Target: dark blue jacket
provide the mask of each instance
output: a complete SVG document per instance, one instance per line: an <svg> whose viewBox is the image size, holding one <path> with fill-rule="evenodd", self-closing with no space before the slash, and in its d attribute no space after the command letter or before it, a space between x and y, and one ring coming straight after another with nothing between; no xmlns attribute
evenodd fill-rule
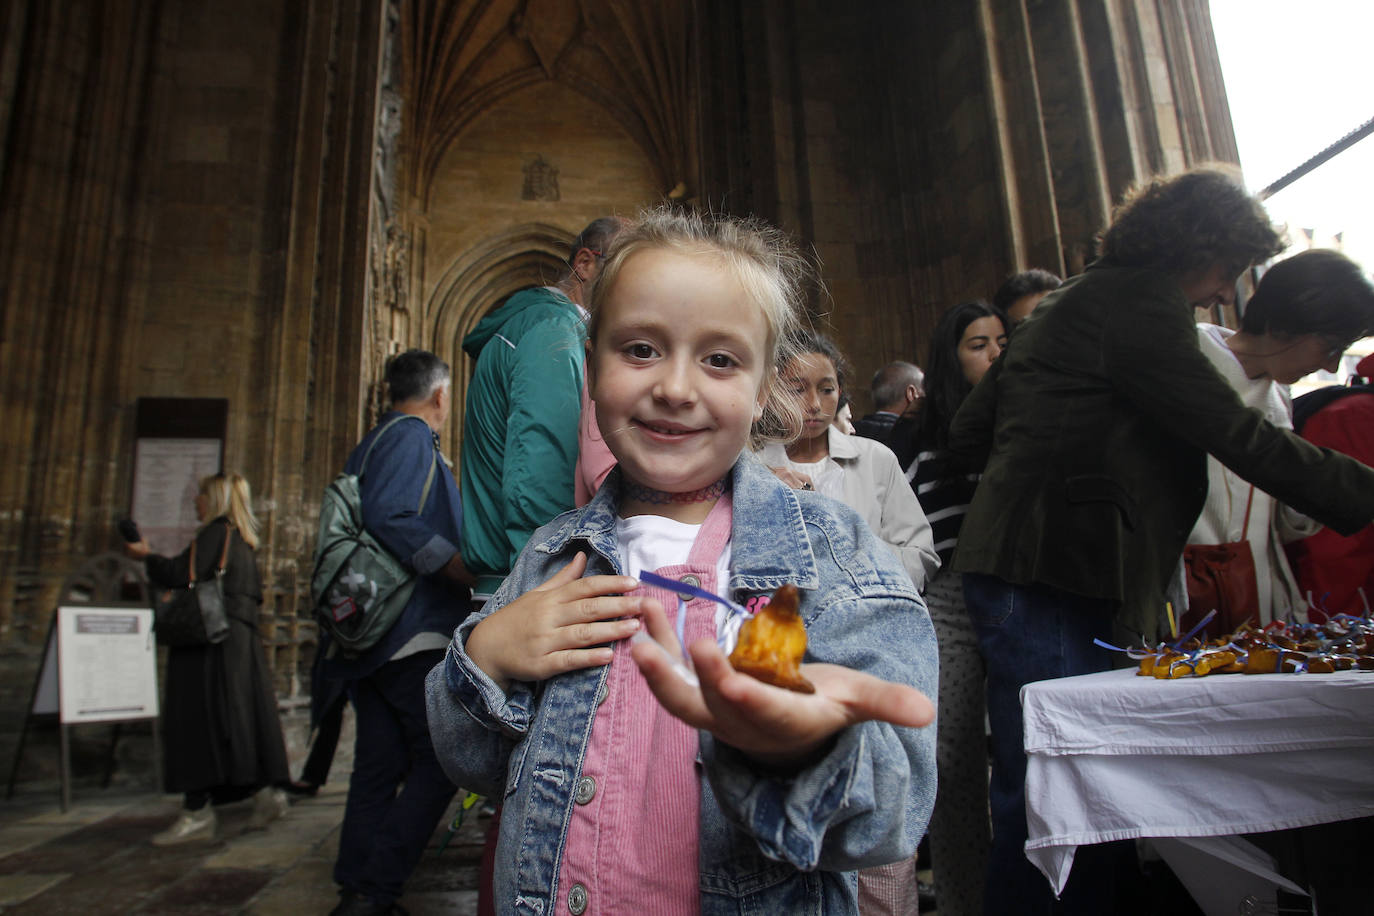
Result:
<svg viewBox="0 0 1374 916"><path fill-rule="evenodd" d="M442 575L441 570L457 551L463 521L459 490L445 458L439 451L437 437L419 417L396 424L380 438L371 453L359 485L364 526L384 546L419 575L415 589L401 617L379 643L356 659L330 658L325 675L336 678L362 678L378 668L418 633L433 632L449 637L469 611L469 592ZM345 465L344 472L357 474L362 467L363 458L380 428L401 413L389 410L353 450ZM432 461L437 462L431 488L421 512L416 511Z"/></svg>

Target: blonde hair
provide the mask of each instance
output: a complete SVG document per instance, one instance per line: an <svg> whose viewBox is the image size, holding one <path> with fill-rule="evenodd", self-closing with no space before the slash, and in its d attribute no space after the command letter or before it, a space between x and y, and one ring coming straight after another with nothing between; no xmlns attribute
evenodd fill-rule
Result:
<svg viewBox="0 0 1374 916"><path fill-rule="evenodd" d="M233 472L212 475L202 478L199 484L199 491L207 500L207 520L213 520L222 516L227 517L231 525L238 529L243 540L252 548L256 549L259 543L258 534L259 526L252 509L251 498L251 489L245 478Z"/></svg>
<svg viewBox="0 0 1374 916"><path fill-rule="evenodd" d="M785 233L758 219L699 213L665 205L643 212L614 238L601 270L588 292L588 341L595 349L600 315L628 258L641 251L665 250L682 255L714 257L742 287L748 299L758 305L767 326L765 349L768 367L781 366L793 355L794 341L803 325L805 287L815 273ZM753 425L750 445L755 448L768 441L786 441L801 434L802 414L794 397L783 389L775 368L766 371L763 383L766 395L762 418Z"/></svg>

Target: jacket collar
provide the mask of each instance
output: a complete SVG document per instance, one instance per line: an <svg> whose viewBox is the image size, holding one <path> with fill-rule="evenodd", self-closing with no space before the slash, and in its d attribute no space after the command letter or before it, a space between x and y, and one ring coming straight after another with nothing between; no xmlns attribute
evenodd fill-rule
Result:
<svg viewBox="0 0 1374 916"><path fill-rule="evenodd" d="M737 462L731 472L733 511L731 538L732 567L748 573L732 572L729 590L771 591L788 582L805 589L819 587L819 577L798 495L748 451ZM616 508L620 499L621 473L616 467L586 507L566 515L536 549L551 556L563 552L573 540L582 540L603 556L614 561L618 553L615 535Z"/></svg>
<svg viewBox="0 0 1374 916"><path fill-rule="evenodd" d="M853 460L859 456L860 450L853 437L842 432L831 424L827 431L827 444L831 458L840 461Z"/></svg>

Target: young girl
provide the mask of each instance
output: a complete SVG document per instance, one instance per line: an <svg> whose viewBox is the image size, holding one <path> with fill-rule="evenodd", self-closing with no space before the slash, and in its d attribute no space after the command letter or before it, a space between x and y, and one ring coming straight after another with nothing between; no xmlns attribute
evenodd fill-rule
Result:
<svg viewBox="0 0 1374 916"><path fill-rule="evenodd" d="M787 443L771 443L758 452L761 460L792 487L815 490L840 501L859 512L877 536L893 550L920 591L940 566L933 542L930 524L891 449L876 441L844 434L833 424L848 372L847 363L833 342L826 336L806 331L793 342L794 352L781 367L781 380L800 401L804 423L802 436Z"/></svg>
<svg viewBox="0 0 1374 916"><path fill-rule="evenodd" d="M751 428L776 396L776 351L797 320L799 261L775 232L745 223L657 211L620 236L591 295L587 370L599 426L619 463L590 503L538 530L494 598L459 627L445 662L429 676L429 718L437 753L454 782L504 800L494 881L497 910L504 913L854 913L856 869L910 857L924 829L934 797L934 738L928 693L937 679L934 636L925 608L901 565L851 510L817 494L790 490L747 452ZM784 583L798 586L809 639L804 675L816 686L813 695L783 690L734 671L726 660L740 615L711 601L639 584L640 572L655 572L757 610Z"/></svg>

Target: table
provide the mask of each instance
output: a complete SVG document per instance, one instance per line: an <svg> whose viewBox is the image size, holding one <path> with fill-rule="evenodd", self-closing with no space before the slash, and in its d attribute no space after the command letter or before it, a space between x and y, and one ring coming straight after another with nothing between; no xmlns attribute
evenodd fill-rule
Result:
<svg viewBox="0 0 1374 916"><path fill-rule="evenodd" d="M1347 671L1330 674L1216 675L1168 680L1137 676L1131 669L1032 683L1022 688L1027 774L1028 857L1060 893L1064 887L1078 845L1145 837L1209 837L1270 831L1374 815L1374 672Z"/></svg>

